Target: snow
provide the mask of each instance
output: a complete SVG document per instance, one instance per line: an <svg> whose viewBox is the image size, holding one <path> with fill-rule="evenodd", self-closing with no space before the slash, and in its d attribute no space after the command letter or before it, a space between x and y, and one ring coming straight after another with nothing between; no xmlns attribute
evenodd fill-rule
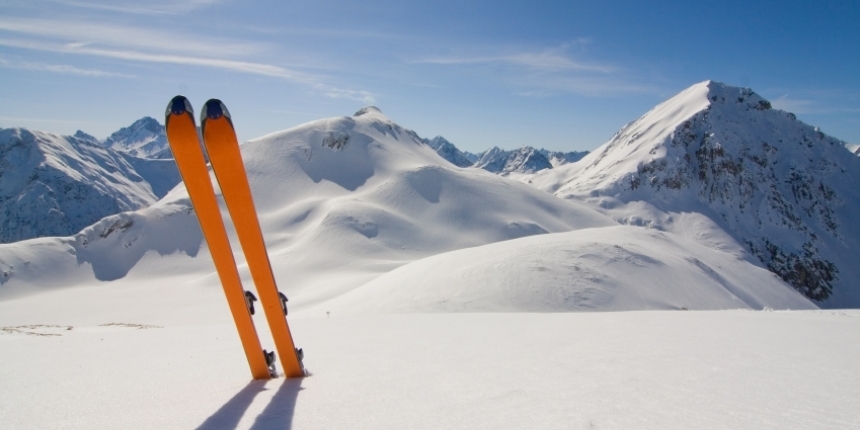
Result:
<svg viewBox="0 0 860 430"><path fill-rule="evenodd" d="M376 108L368 107L351 116L319 120L247 142L241 148L276 278L290 300L290 328L312 375L303 379L252 382L218 279L182 183L153 205L103 218L73 236L32 239L0 246L0 423L11 428L111 429L116 428L720 428L847 428L860 426L860 376L853 361L860 351L860 311L815 310L815 305L765 269L721 223L694 210L668 213L650 202L626 202L609 195L561 199L535 187L477 169L453 167L411 131L396 124ZM658 120L681 124L690 106L662 106ZM254 316L264 349L273 345L262 314ZM243 256L233 246L245 288L254 289ZM656 128L641 130L653 138L672 135ZM701 87L684 96L696 104Z"/></svg>
<svg viewBox="0 0 860 430"><path fill-rule="evenodd" d="M78 324L70 317L57 336L30 336L19 333L0 334L0 414L6 427L19 429L198 428L310 429L319 428L634 428L657 429L726 428L835 429L859 426L860 381L853 358L860 352L860 312L655 311L608 313L553 313L413 314L379 316L291 318L291 328L306 352L306 362L314 375L303 379L250 382L234 329L228 322L202 321L148 328L97 325L133 321L132 317L103 317L98 324ZM6 327L11 315L27 313L29 322L50 321L38 308L20 309L0 302L0 326ZM179 310L168 295L152 303ZM166 309L152 307L151 314L166 313ZM160 319L137 317L138 324ZM221 317L229 318L225 305Z"/></svg>
<svg viewBox="0 0 860 430"><path fill-rule="evenodd" d="M674 235L639 227L617 226L578 230L573 232L534 236L440 254L408 264L385 274L357 289L306 312L321 314L323 310L343 314L439 312L533 312L616 311L650 309L703 309L762 308L817 309L815 305L779 280L773 273L723 252L710 249Z"/></svg>

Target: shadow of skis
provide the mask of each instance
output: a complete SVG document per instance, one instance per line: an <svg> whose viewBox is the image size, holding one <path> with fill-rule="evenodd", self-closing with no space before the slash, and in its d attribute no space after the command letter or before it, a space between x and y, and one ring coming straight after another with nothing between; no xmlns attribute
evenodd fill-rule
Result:
<svg viewBox="0 0 860 430"><path fill-rule="evenodd" d="M252 381L235 395L226 403L200 425L196 430L210 430L235 429L248 408L253 401L257 394L265 390L266 381Z"/></svg>
<svg viewBox="0 0 860 430"><path fill-rule="evenodd" d="M298 393L303 389L301 386L303 378L292 378L288 379L282 379L281 385L266 407L251 426L251 430L287 429L291 429Z"/></svg>

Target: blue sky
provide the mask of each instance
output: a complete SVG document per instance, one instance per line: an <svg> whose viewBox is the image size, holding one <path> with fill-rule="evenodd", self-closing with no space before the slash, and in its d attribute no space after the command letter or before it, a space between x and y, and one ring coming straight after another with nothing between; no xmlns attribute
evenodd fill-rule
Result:
<svg viewBox="0 0 860 430"><path fill-rule="evenodd" d="M477 152L495 145L507 149L528 145L558 150L591 150L607 140L623 125L688 86L709 79L752 88L778 107L838 138L860 144L860 1L827 2L761 1L684 2L568 1L361 1L115 0L4 0L0 8L0 127L25 127L68 134L80 129L101 138L141 117L152 116L161 121L166 104L176 93L186 95L198 109L209 98L221 98L231 111L242 141L323 117L349 115L364 105L375 104L392 119L428 138L441 134L463 149Z"/></svg>

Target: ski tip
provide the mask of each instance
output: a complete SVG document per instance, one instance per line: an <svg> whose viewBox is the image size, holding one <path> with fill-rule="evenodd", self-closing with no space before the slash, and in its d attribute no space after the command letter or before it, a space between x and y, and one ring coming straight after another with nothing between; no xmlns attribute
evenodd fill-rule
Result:
<svg viewBox="0 0 860 430"><path fill-rule="evenodd" d="M193 115L193 109L189 101L183 96L177 95L170 101L168 105L165 113L165 117L169 117L172 115L181 115L187 113Z"/></svg>
<svg viewBox="0 0 860 430"><path fill-rule="evenodd" d="M210 119L214 120L219 118L223 116L230 120L231 120L231 116L225 105L221 101L217 99L209 99L205 104L201 112L201 122Z"/></svg>

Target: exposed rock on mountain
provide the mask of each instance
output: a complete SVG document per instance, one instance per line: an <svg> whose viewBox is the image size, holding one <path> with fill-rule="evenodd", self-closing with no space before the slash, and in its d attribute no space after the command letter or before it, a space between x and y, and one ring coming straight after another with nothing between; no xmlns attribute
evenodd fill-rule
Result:
<svg viewBox="0 0 860 430"><path fill-rule="evenodd" d="M845 151L843 142L797 120L793 114L771 109L771 104L749 89L731 87L717 82L707 81L691 87L621 129L611 140L577 163L540 174L531 182L564 198L591 200L620 221L637 223L659 228L671 228L672 219L683 213L697 212L705 214L730 234L764 265L809 298L833 306L860 306L860 289L856 281L860 275L854 254L860 247L860 225L855 220L860 207L860 160ZM636 205L656 208L658 212L629 215Z"/></svg>
<svg viewBox="0 0 860 430"><path fill-rule="evenodd" d="M533 173L545 169L551 169L553 166L545 154L531 147L526 146L512 151L506 151L499 148L495 147L483 153L480 159L475 163L473 167L482 169L505 176L514 173Z"/></svg>

